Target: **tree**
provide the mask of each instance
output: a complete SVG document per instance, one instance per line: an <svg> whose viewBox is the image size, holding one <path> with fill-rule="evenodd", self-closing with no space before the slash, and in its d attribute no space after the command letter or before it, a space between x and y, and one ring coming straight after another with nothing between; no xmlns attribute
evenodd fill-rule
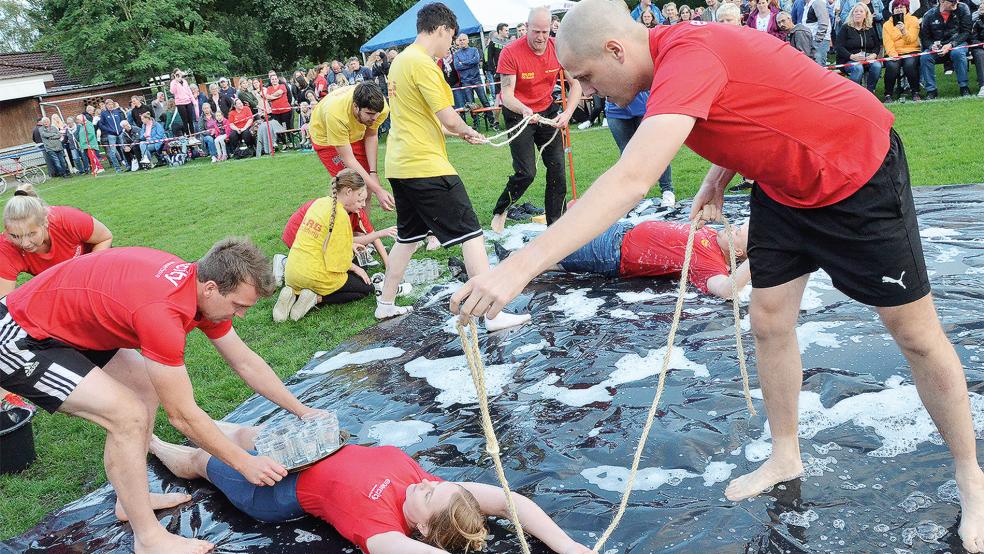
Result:
<svg viewBox="0 0 984 554"><path fill-rule="evenodd" d="M0 0L0 53L26 51L31 49L38 37L38 30L30 16L29 7L19 0Z"/></svg>
<svg viewBox="0 0 984 554"><path fill-rule="evenodd" d="M208 29L193 0L43 0L40 11L42 37L38 45L61 54L71 74L88 82L112 81L117 82L142 81L154 76L165 74L178 67L190 72L209 74L223 71L232 57L229 42Z"/></svg>

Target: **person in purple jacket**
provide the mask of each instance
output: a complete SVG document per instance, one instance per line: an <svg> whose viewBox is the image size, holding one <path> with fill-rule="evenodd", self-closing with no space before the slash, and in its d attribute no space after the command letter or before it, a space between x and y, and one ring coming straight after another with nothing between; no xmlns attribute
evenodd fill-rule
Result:
<svg viewBox="0 0 984 554"><path fill-rule="evenodd" d="M453 54L454 67L459 75L462 87L471 87L453 91L457 105L464 106L473 101L476 94L482 107L489 107L490 105L485 89L482 85L481 78L481 64L482 60L480 51L476 48L469 46L468 36L464 33L460 33L455 40L456 50ZM488 126L498 131L498 124L491 110L484 113ZM472 126L477 129L478 123L478 118L472 115Z"/></svg>

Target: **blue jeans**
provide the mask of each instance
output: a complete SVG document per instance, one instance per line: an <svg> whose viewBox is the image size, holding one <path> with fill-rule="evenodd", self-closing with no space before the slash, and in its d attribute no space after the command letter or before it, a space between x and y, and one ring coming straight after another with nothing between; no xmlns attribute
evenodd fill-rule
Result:
<svg viewBox="0 0 984 554"><path fill-rule="evenodd" d="M565 271L577 273L590 273L603 275L609 277L618 277L621 259L621 249L624 236L633 227L628 223L616 223L594 239L558 263Z"/></svg>
<svg viewBox="0 0 984 554"><path fill-rule="evenodd" d="M609 128L618 147L621 153L624 149L638 128L642 121L642 116L629 119L617 119L610 117L608 119ZM669 164L659 179L659 183L661 192L674 191L672 183L672 170Z"/></svg>
<svg viewBox="0 0 984 554"><path fill-rule="evenodd" d="M283 522L299 518L305 515L297 499L296 488L299 473L292 473L272 486L258 486L251 483L237 471L214 456L209 459L206 467L207 477L210 482L223 493L236 508L257 520L267 522ZM256 455L255 451L249 450L249 454Z"/></svg>
<svg viewBox="0 0 984 554"><path fill-rule="evenodd" d="M476 94L482 107L489 107L490 105L485 88L480 86L472 86L472 87L454 91L455 103L457 107L464 108L466 104L473 101ZM494 125L494 119L493 112L489 111L484 113L488 126ZM473 118L473 127L477 127L477 118ZM462 86L466 86L464 83Z"/></svg>
<svg viewBox="0 0 984 554"><path fill-rule="evenodd" d="M73 148L69 150L72 162L76 170L81 174L89 173L89 169L88 156L83 152L81 152L77 149Z"/></svg>
<svg viewBox="0 0 984 554"><path fill-rule="evenodd" d="M927 92L936 91L937 89L935 65L944 61L944 56L937 54L928 54L920 57L920 62L921 78L926 88ZM968 87L968 72L967 49L964 44L955 48L951 49L948 55L952 61L957 81L959 87Z"/></svg>
<svg viewBox="0 0 984 554"><path fill-rule="evenodd" d="M141 143L140 146L141 152L141 156L144 158L150 159L151 154L155 154L160 152L162 148L163 143L159 142L155 142L153 143Z"/></svg>
<svg viewBox="0 0 984 554"><path fill-rule="evenodd" d="M830 40L823 40L819 42L814 42L815 49L814 58L817 63L822 66L825 66L829 63L827 58L830 47Z"/></svg>
<svg viewBox="0 0 984 554"><path fill-rule="evenodd" d="M206 134L201 138L204 143L210 156L217 157L217 152L215 144L215 139L210 134Z"/></svg>
<svg viewBox="0 0 984 554"><path fill-rule="evenodd" d="M881 76L882 66L881 62L873 62L866 65L853 65L844 69L850 79L858 84L862 84L862 79L867 74L867 89L873 93Z"/></svg>
<svg viewBox="0 0 984 554"><path fill-rule="evenodd" d="M497 89L495 84L496 78L496 73L492 72L485 72L486 82L489 89L490 96L494 98L497 93Z"/></svg>
<svg viewBox="0 0 984 554"><path fill-rule="evenodd" d="M54 173L52 176L57 177L68 176L69 174L67 169L63 151L54 151L46 149L44 151L46 162L50 162L50 166Z"/></svg>
<svg viewBox="0 0 984 554"><path fill-rule="evenodd" d="M117 150L116 144L121 143L120 137L116 135L106 135L105 138L107 142L107 148L106 148L108 156L112 165L116 171L120 171L121 167L118 158L119 154Z"/></svg>

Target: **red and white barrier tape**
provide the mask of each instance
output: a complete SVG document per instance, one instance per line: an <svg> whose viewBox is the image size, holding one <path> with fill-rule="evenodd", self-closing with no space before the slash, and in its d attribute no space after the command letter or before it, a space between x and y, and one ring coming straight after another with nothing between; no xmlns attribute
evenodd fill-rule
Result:
<svg viewBox="0 0 984 554"><path fill-rule="evenodd" d="M870 60L823 66L827 69L834 70L857 65L867 65L876 62L892 61L921 56L940 53L939 49L930 51L916 52L893 57L887 57ZM968 49L976 47L984 47L984 42L974 44L955 46L951 50L955 50L960 48L964 48Z"/></svg>

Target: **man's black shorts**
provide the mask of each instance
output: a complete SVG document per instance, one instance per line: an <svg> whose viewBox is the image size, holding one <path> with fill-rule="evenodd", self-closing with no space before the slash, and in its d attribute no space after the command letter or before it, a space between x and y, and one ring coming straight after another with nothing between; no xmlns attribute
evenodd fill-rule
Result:
<svg viewBox="0 0 984 554"><path fill-rule="evenodd" d="M848 296L865 304L882 307L903 305L921 298L931 292L920 238L904 149L900 137L892 130L890 134L890 147L881 166L872 178L853 195L835 204L821 208L803 209L785 206L771 199L757 185L752 191L748 250L753 287L766 288L780 285L822 268L829 274L835 287Z"/></svg>
<svg viewBox="0 0 984 554"><path fill-rule="evenodd" d="M94 367L103 367L111 360L118 350L100 351L89 351L77 350L54 339L37 340L30 336L11 318L4 299L0 303L0 387L23 397L49 412L54 413Z"/></svg>
<svg viewBox="0 0 984 554"><path fill-rule="evenodd" d="M461 179L456 175L420 178L389 178L393 190L397 214L397 243L415 243L424 239L428 233L433 233L444 247L449 247L483 235L483 232Z"/></svg>

